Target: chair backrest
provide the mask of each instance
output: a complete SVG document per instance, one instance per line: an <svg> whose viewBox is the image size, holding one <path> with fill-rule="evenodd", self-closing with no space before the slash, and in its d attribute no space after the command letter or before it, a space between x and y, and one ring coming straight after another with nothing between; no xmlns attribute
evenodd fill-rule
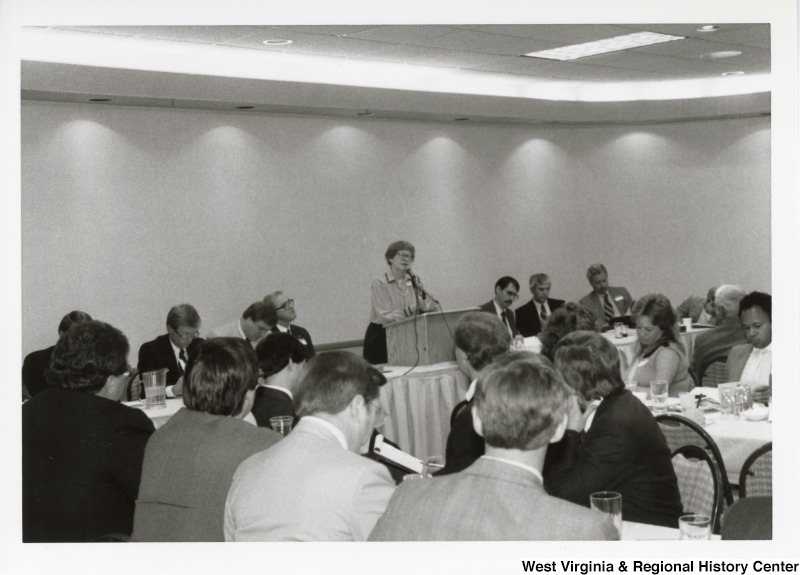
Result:
<svg viewBox="0 0 800 575"><path fill-rule="evenodd" d="M718 526L722 508L722 494L718 470L714 461L709 453L704 449L695 445L684 445L672 453L672 463L677 477L679 490L684 513L704 514L712 518L712 531Z"/></svg>
<svg viewBox="0 0 800 575"><path fill-rule="evenodd" d="M700 367L700 373L698 374L699 383L698 387L717 387L719 383L724 383L728 381L727 372L727 359L731 348L713 353L704 358L703 362Z"/></svg>
<svg viewBox="0 0 800 575"><path fill-rule="evenodd" d="M700 387L701 385L700 379L693 367L689 366L688 369L689 376L690 376L693 382L694 387Z"/></svg>
<svg viewBox="0 0 800 575"><path fill-rule="evenodd" d="M721 539L726 540L771 540L773 536L772 497L749 497L744 499L740 499L724 513L722 518Z"/></svg>
<svg viewBox="0 0 800 575"><path fill-rule="evenodd" d="M139 373L137 368L132 368L126 386L126 401L133 401L141 399L141 381L139 377Z"/></svg>
<svg viewBox="0 0 800 575"><path fill-rule="evenodd" d="M747 459L743 465L739 480L739 495L741 499L750 496L772 496L772 443L769 442L754 451Z"/></svg>
<svg viewBox="0 0 800 575"><path fill-rule="evenodd" d="M674 453L677 449L686 445L694 445L702 448L709 453L719 474L719 480L724 500L728 506L734 503L733 493L722 457L718 447L712 437L702 427L692 420L681 415L673 414L660 414L655 417L666 440L670 451Z"/></svg>

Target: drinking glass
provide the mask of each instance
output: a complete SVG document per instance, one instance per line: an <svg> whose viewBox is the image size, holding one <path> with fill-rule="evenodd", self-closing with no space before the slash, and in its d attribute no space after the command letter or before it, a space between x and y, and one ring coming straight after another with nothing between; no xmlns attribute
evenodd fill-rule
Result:
<svg viewBox="0 0 800 575"><path fill-rule="evenodd" d="M733 383L725 383L718 386L720 409L723 417L728 418L733 418L738 417L738 413L736 409L736 390L737 384Z"/></svg>
<svg viewBox="0 0 800 575"><path fill-rule="evenodd" d="M622 527L622 497L620 493L608 491L602 491L590 494L590 501L591 509L597 511L611 515L613 523L621 537Z"/></svg>
<svg viewBox="0 0 800 575"><path fill-rule="evenodd" d="M514 337L511 347L512 351L523 351L525 348L525 341L523 335L518 335Z"/></svg>
<svg viewBox="0 0 800 575"><path fill-rule="evenodd" d="M146 409L159 408L166 408L166 381L167 367L162 369L146 372L142 374L142 383L145 394L145 405Z"/></svg>
<svg viewBox="0 0 800 575"><path fill-rule="evenodd" d="M625 337L624 323L619 322L614 323L615 338L617 339L621 339Z"/></svg>
<svg viewBox="0 0 800 575"><path fill-rule="evenodd" d="M710 539L711 533L711 517L699 514L689 514L679 517L680 539L685 540L706 540Z"/></svg>
<svg viewBox="0 0 800 575"><path fill-rule="evenodd" d="M650 383L650 391L653 409L653 414L667 413L668 382L665 380L652 380Z"/></svg>
<svg viewBox="0 0 800 575"><path fill-rule="evenodd" d="M272 429L284 436L288 435L291 430L293 421L293 416L276 416L269 419L270 425Z"/></svg>

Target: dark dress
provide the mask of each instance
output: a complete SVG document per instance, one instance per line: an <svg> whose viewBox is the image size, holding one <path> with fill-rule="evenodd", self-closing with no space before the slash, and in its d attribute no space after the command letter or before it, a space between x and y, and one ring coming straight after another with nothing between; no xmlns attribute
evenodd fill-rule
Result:
<svg viewBox="0 0 800 575"><path fill-rule="evenodd" d="M145 446L154 429L153 422L141 411L93 394L56 387L49 387L22 406L23 542L88 542L108 533L131 534Z"/></svg>

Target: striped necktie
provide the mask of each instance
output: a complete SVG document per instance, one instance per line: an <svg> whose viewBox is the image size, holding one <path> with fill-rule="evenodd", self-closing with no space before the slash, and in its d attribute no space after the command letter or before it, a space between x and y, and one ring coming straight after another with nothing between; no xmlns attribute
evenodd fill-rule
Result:
<svg viewBox="0 0 800 575"><path fill-rule="evenodd" d="M178 377L182 376L184 372L184 366L186 365L187 359L185 349L181 348L179 353L179 357L180 361L178 363Z"/></svg>
<svg viewBox="0 0 800 575"><path fill-rule="evenodd" d="M548 317L546 309L546 304L542 303L540 307L541 310L540 315L541 322L543 325L546 321Z"/></svg>
<svg viewBox="0 0 800 575"><path fill-rule="evenodd" d="M610 323L610 321L615 315L615 313L611 302L607 292L604 297L604 311L605 319L606 323Z"/></svg>

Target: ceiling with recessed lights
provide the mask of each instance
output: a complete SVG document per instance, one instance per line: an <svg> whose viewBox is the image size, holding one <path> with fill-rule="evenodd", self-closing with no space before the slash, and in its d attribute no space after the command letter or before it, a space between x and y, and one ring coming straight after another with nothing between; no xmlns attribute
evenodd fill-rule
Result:
<svg viewBox="0 0 800 575"><path fill-rule="evenodd" d="M769 114L770 25L755 23L713 25L701 22L689 24L475 25L163 26L42 27L30 29L29 42L56 41L63 37L83 41L127 41L129 46L169 47L172 51L204 50L232 61L247 59L257 72L223 73L138 66L126 64L60 61L43 56L23 57L22 74L23 99L85 102L91 98L112 98L110 104L244 110L249 113L352 115L369 111L371 117L449 121L467 117L472 121L539 123L672 121L716 117ZM682 39L565 61L522 56L531 53L643 32L673 35ZM694 87L664 101L648 95L644 88L665 86ZM298 69L317 67L325 78L272 74L271 70L294 67ZM726 93L724 86L757 78L766 79L760 86ZM414 84L390 83L407 69L426 81ZM631 96L580 96L612 88L629 91ZM369 70L371 81L349 81L348 70ZM556 88L568 89L570 97L558 98ZM466 80L480 87L459 88ZM703 91L706 84L717 89Z"/></svg>

